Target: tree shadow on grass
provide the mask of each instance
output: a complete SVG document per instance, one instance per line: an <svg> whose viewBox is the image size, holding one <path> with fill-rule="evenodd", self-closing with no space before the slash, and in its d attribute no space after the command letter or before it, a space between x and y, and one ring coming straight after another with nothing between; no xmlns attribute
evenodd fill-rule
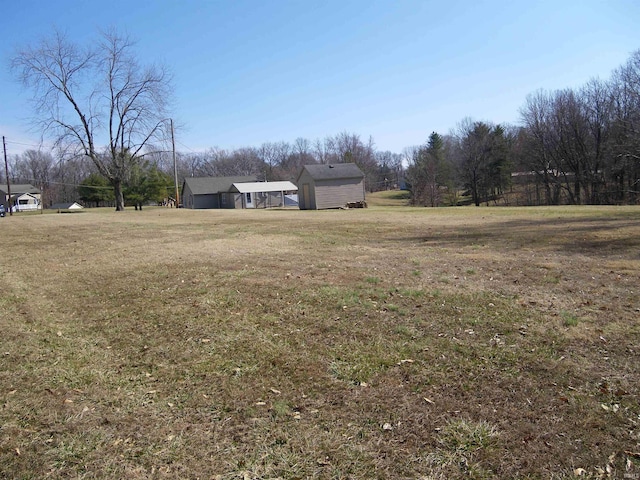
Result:
<svg viewBox="0 0 640 480"><path fill-rule="evenodd" d="M515 249L530 248L558 250L573 254L584 254L601 256L622 255L631 258L640 258L640 222L627 219L613 218L555 218L553 219L511 220L494 222L478 225L447 227L438 227L430 230L423 235L415 235L389 239L395 241L426 244L435 247L495 247L501 249Z"/></svg>

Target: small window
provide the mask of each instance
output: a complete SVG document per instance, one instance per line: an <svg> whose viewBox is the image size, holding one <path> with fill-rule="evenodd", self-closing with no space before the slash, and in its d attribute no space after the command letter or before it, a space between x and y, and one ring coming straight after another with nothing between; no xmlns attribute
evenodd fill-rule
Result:
<svg viewBox="0 0 640 480"><path fill-rule="evenodd" d="M19 199L19 205L25 205L29 204L29 203L28 199Z"/></svg>
<svg viewBox="0 0 640 480"><path fill-rule="evenodd" d="M246 201L249 205L252 201L251 198L251 194L252 193L248 192L246 194Z"/></svg>

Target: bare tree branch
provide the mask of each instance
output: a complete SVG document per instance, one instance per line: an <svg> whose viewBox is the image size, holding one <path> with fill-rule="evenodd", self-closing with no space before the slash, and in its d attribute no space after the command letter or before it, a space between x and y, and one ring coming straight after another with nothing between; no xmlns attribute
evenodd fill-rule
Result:
<svg viewBox="0 0 640 480"><path fill-rule="evenodd" d="M153 66L142 69L133 54L133 43L127 36L123 36L112 30L103 34L101 42L87 49L80 48L58 32L38 45L18 51L12 62L12 68L25 86L33 91L38 123L45 134L53 137L56 146L62 148L66 144L76 144L87 157L91 158L99 172L108 178L116 191L116 210L124 209L122 185L130 170L138 164L140 154L153 139L161 140L164 130L159 127L166 121L171 82L165 69Z"/></svg>

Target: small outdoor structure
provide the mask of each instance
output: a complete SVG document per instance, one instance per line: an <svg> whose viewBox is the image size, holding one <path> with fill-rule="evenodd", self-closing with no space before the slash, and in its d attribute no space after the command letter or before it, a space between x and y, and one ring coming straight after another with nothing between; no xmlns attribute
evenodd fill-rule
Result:
<svg viewBox="0 0 640 480"><path fill-rule="evenodd" d="M182 189L182 204L184 208L199 209L242 208L242 203L241 194L236 192L230 192L234 183L257 182L257 176L229 176L227 177L189 177L185 178Z"/></svg>
<svg viewBox="0 0 640 480"><path fill-rule="evenodd" d="M39 189L30 184L10 184L11 198L9 198L9 187L5 184L2 185L0 185L0 201L5 207L7 209L11 208L14 212L38 210L42 208L41 203L41 193Z"/></svg>
<svg viewBox="0 0 640 480"><path fill-rule="evenodd" d="M296 185L289 181L259 182L255 176L241 176L239 177L194 177L186 178L183 185L182 194L183 207L194 209L229 209L283 207L290 204L297 191Z"/></svg>
<svg viewBox="0 0 640 480"><path fill-rule="evenodd" d="M64 203L59 203L53 204L49 207L48 208L52 210L67 211L77 211L81 210L85 207L84 206L76 202L68 202Z"/></svg>
<svg viewBox="0 0 640 480"><path fill-rule="evenodd" d="M304 165L296 181L299 191L299 206L300 210L316 209L345 208L351 206L366 206L365 195L364 173L353 163L344 163L340 164L332 164Z"/></svg>
<svg viewBox="0 0 640 480"><path fill-rule="evenodd" d="M297 192L297 188L292 182L286 181L275 181L271 182L256 182L234 183L231 189L232 192L236 192L241 194L241 208L262 208L283 207L287 205L287 197L291 200L293 192Z"/></svg>

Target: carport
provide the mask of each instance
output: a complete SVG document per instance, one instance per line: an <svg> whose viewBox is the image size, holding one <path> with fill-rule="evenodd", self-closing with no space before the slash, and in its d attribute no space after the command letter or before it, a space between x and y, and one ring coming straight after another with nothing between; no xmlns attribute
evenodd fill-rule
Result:
<svg viewBox="0 0 640 480"><path fill-rule="evenodd" d="M285 195L289 194L297 193L298 189L296 185L289 181L274 181L272 182L250 182L234 183L230 191L240 193L242 197L242 208L262 208L285 207Z"/></svg>

